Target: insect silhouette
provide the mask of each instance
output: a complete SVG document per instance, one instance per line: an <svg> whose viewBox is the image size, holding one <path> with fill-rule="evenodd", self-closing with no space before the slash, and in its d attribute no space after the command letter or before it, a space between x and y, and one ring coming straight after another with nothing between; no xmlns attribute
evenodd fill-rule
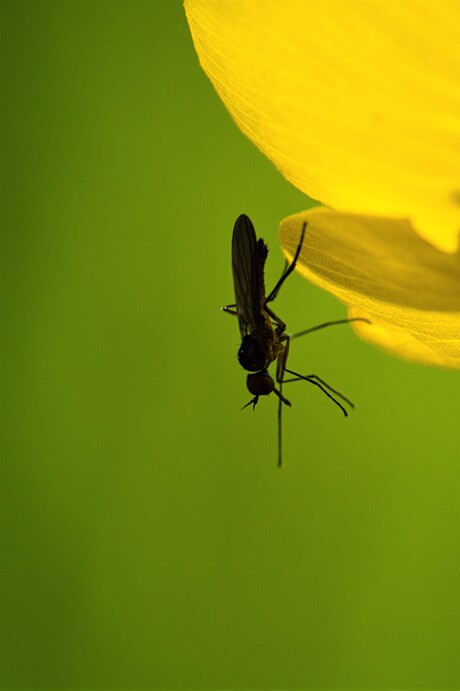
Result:
<svg viewBox="0 0 460 691"><path fill-rule="evenodd" d="M291 340L330 326L358 321L371 322L363 318L344 319L326 322L291 335L286 332L286 325L274 312L269 305L278 295L283 284L295 268L303 245L307 224L303 223L299 241L292 263L286 263L280 278L269 294L265 294L264 269L269 249L262 238L257 239L252 221L242 213L235 222L232 240L232 264L235 298L235 303L221 308L230 314L237 316L242 340L238 352L238 359L241 366L249 372L246 382L249 392L254 396L243 408L252 404L254 411L260 396L266 396L273 392L279 399L278 410L278 465L282 466L282 415L283 405L291 406L290 402L283 394L282 385L297 381L305 381L317 387L340 408L344 416L349 416L344 404L354 408L351 401L315 374L303 375L288 369L287 364ZM269 366L276 360L276 388L275 381L268 371ZM292 378L284 378L287 372Z"/></svg>

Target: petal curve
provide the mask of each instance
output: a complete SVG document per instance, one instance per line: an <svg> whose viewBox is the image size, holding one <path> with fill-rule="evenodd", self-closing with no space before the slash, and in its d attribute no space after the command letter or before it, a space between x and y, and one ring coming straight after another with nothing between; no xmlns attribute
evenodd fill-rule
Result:
<svg viewBox="0 0 460 691"><path fill-rule="evenodd" d="M457 249L460 219L460 3L443 0L420 2L390 2L302 0L263 0L218 0L186 0L185 6L194 42L202 66L239 127L276 165L285 177L308 195L342 211L410 218L414 229L440 249L453 252Z"/></svg>
<svg viewBox="0 0 460 691"><path fill-rule="evenodd" d="M309 280L332 293L350 307L352 316L368 316L373 325L355 324L355 329L360 336L408 359L448 367L460 368L460 254L452 255L440 252L420 238L405 219L392 219L340 213L324 208L316 208L285 218L280 224L280 242L287 257L291 259L296 249L303 221L308 221L307 231L297 270Z"/></svg>

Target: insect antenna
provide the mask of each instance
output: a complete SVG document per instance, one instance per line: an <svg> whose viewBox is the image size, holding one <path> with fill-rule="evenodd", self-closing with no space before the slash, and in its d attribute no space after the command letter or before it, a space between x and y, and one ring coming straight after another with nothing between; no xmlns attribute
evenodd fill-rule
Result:
<svg viewBox="0 0 460 691"><path fill-rule="evenodd" d="M256 396L241 408L241 410L243 410L252 404L253 406L253 410L255 410L255 408L258 402L259 397L257 394Z"/></svg>

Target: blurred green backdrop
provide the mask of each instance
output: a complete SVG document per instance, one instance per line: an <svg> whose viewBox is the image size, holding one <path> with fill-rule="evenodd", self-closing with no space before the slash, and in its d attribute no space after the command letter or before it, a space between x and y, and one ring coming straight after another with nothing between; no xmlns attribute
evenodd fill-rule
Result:
<svg viewBox="0 0 460 691"><path fill-rule="evenodd" d="M459 610L458 378L451 372L405 364L357 340L346 326L318 333L292 345L291 366L303 372L316 372L357 402L357 410L347 421L316 388L299 383L289 391L294 407L285 414L285 468L276 468L276 399L262 400L256 412L239 410L249 398L236 356L240 336L235 321L219 309L233 300L230 257L231 230L236 216L245 211L271 246L267 283L275 281L284 263L276 240L279 220L310 205L237 130L198 65L180 2L79 1L2 2L3 127L3 329L4 333L2 495L2 688L456 688L460 683L458 654ZM285 286L276 305L292 331L345 315L344 306L295 275Z"/></svg>

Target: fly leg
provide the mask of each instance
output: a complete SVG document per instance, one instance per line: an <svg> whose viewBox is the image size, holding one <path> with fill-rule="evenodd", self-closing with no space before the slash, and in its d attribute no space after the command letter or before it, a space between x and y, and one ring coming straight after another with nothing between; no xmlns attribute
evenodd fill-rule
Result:
<svg viewBox="0 0 460 691"><path fill-rule="evenodd" d="M333 325L337 325L349 323L358 321L367 323L371 325L371 321L365 318L361 318L357 318L345 319L323 323L321 324L291 335L291 339L297 338L308 334L313 332Z"/></svg>
<svg viewBox="0 0 460 691"><path fill-rule="evenodd" d="M238 314L235 308L236 308L236 304L232 304L230 305L224 306L220 309L223 311L234 316L238 316Z"/></svg>
<svg viewBox="0 0 460 691"><path fill-rule="evenodd" d="M310 383L320 388L326 396L332 400L342 411L345 417L347 417L348 413L344 406L331 394L333 393L353 408L354 408L354 404L349 399L326 383L326 382L316 375L307 375L305 376L288 369L285 366L284 371L294 375L294 378L290 379L285 379L282 383L289 383L302 380Z"/></svg>
<svg viewBox="0 0 460 691"><path fill-rule="evenodd" d="M290 370L284 367L284 371L294 375L295 378L289 379L284 379L283 383L289 383L302 380L306 381L320 388L326 396L328 396L342 411L345 417L349 415L344 407L332 394L336 396L346 403L353 409L355 405L348 398L332 387L319 377L313 374L309 375L301 375ZM359 321L372 324L367 318L357 318L345 319L327 322L296 333L288 337L289 340L300 337L329 326L344 324L352 322Z"/></svg>
<svg viewBox="0 0 460 691"><path fill-rule="evenodd" d="M289 336L285 335L285 344L279 354L277 359L276 380L279 384L279 391L274 387L274 392L278 397L279 401L278 406L278 466L282 467L282 413L283 403L291 407L291 403L282 395L283 376L289 351Z"/></svg>
<svg viewBox="0 0 460 691"><path fill-rule="evenodd" d="M312 374L308 375L305 375L305 378L309 380L311 384L315 382L310 380L314 380L329 391L334 394L348 404L351 408L355 407L352 401L335 389L328 384L322 379L319 376ZM297 381L303 378L298 376L294 379L284 380L284 383L288 383L293 381Z"/></svg>
<svg viewBox="0 0 460 691"><path fill-rule="evenodd" d="M264 309L267 314L270 318L276 325L276 333L280 338L284 333L286 328L286 324L269 308L265 305Z"/></svg>
<svg viewBox="0 0 460 691"><path fill-rule="evenodd" d="M306 229L308 223L304 222L301 233L300 239L293 259L290 265L286 264L284 269L280 278L273 289L265 299L265 306L276 298L283 283L294 270L302 247Z"/></svg>

